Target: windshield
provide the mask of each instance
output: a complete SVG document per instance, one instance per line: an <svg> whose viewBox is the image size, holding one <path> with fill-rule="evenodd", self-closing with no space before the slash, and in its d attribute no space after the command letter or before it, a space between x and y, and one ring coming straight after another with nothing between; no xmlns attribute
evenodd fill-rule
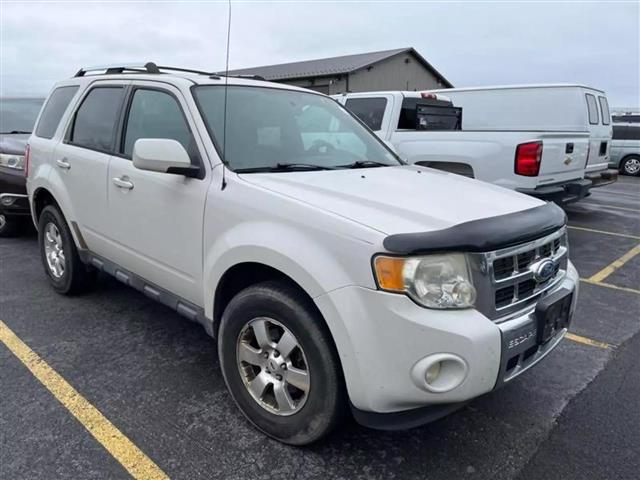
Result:
<svg viewBox="0 0 640 480"><path fill-rule="evenodd" d="M224 135L224 86L194 86L194 95L212 138L222 153L224 140L225 160L231 169L238 172L265 171L276 171L299 169L361 168L376 166L395 166L402 163L380 141L332 99L316 94L273 88L238 86L229 86L227 94L227 131Z"/></svg>
<svg viewBox="0 0 640 480"><path fill-rule="evenodd" d="M31 133L44 99L40 98L2 98L0 101L0 133L6 134L15 133Z"/></svg>

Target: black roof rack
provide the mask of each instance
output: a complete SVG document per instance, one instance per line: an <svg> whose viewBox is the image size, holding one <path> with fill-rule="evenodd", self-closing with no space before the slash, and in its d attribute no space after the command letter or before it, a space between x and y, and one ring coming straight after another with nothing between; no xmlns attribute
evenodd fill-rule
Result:
<svg viewBox="0 0 640 480"><path fill-rule="evenodd" d="M168 66L159 66L152 62L143 63L110 65L81 68L73 77L82 77L91 72L102 72L101 74L107 75L129 73L160 74L167 71L172 72L178 72L191 73L208 76L213 79L219 79L226 75L222 72L207 72L199 70L188 69ZM266 81L265 78L259 75L244 75L228 75L228 77Z"/></svg>
<svg viewBox="0 0 640 480"><path fill-rule="evenodd" d="M114 65L98 66L82 68L73 76L76 77L81 77L90 72L102 72L107 75L111 74L134 73L159 74L163 71L172 71L188 73L192 73L209 76L213 78L219 78L219 74L197 70L166 66L159 66L152 62L145 63L125 64Z"/></svg>
<svg viewBox="0 0 640 480"><path fill-rule="evenodd" d="M250 75L246 74L244 75L240 74L242 75L228 75L229 77L247 79L251 79L255 80L266 81L266 80L263 76L257 75ZM217 75L223 75L224 77L224 74L220 73Z"/></svg>

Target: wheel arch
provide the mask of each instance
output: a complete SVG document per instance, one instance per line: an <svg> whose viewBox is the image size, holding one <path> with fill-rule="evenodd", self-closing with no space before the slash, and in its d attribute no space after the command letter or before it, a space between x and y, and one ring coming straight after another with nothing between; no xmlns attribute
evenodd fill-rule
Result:
<svg viewBox="0 0 640 480"><path fill-rule="evenodd" d="M47 187L41 186L35 189L32 195L31 205L33 222L37 230L40 216L46 206L51 205L57 208L69 226L70 231L77 248L86 249L85 243L79 231L77 224L70 219L67 212L57 197Z"/></svg>
<svg viewBox="0 0 640 480"><path fill-rule="evenodd" d="M295 279L277 268L258 261L245 261L230 266L221 276L216 286L213 298L213 312L214 332L217 332L223 312L228 304L235 295L247 287L270 280L276 280L286 284L293 288L306 298L320 316L322 315L309 294Z"/></svg>

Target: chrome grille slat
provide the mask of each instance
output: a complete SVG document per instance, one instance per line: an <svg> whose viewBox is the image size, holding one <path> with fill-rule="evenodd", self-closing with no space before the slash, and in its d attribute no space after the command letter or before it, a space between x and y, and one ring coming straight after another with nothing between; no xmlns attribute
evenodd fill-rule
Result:
<svg viewBox="0 0 640 480"><path fill-rule="evenodd" d="M568 258L568 247L566 239L566 226L550 235L519 245L495 251L471 255L474 282L478 291L478 309L495 321L502 321L517 312L530 307L535 300L557 284L565 276ZM545 282L537 283L530 266L545 258L553 259L557 265L553 277Z"/></svg>

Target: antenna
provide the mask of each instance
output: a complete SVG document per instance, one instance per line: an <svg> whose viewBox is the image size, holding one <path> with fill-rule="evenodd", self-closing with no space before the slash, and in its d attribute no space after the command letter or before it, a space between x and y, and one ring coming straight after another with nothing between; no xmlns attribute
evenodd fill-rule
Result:
<svg viewBox="0 0 640 480"><path fill-rule="evenodd" d="M228 82L229 62L230 40L231 18L231 0L228 0L228 4L229 8L228 15L227 43L226 50L225 78L224 99L223 128L222 162L222 183L221 188L223 191L226 187L226 145L227 123L227 102Z"/></svg>

